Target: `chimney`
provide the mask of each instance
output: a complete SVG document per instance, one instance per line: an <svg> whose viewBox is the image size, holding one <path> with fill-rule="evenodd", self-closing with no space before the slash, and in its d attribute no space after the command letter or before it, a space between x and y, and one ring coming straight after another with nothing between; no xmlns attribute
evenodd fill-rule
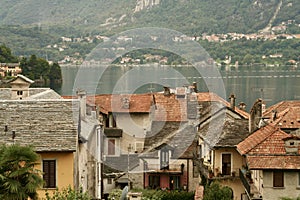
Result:
<svg viewBox="0 0 300 200"><path fill-rule="evenodd" d="M272 121L275 121L277 118L277 110L272 110Z"/></svg>
<svg viewBox="0 0 300 200"><path fill-rule="evenodd" d="M230 100L230 108L234 110L235 108L235 100L236 98L234 94L231 94L229 98Z"/></svg>
<svg viewBox="0 0 300 200"><path fill-rule="evenodd" d="M170 94L170 88L165 86L164 89L164 94L163 92L164 96L170 96L171 92Z"/></svg>
<svg viewBox="0 0 300 200"><path fill-rule="evenodd" d="M239 105L239 109L245 111L246 109L246 104L244 102L240 102Z"/></svg>
<svg viewBox="0 0 300 200"><path fill-rule="evenodd" d="M262 99L257 99L253 106L252 107L250 111L249 124L249 132L251 133L257 130L259 127L260 120L262 119Z"/></svg>
<svg viewBox="0 0 300 200"><path fill-rule="evenodd" d="M130 101L128 97L123 97L122 100L122 108L127 109L131 108L130 107Z"/></svg>
<svg viewBox="0 0 300 200"><path fill-rule="evenodd" d="M86 92L83 90L78 89L77 92L77 96L79 97L80 103L80 116L82 120L84 120L86 116Z"/></svg>
<svg viewBox="0 0 300 200"><path fill-rule="evenodd" d="M197 93L198 91L197 86L197 82L193 82L193 84L192 84L194 88L194 92Z"/></svg>

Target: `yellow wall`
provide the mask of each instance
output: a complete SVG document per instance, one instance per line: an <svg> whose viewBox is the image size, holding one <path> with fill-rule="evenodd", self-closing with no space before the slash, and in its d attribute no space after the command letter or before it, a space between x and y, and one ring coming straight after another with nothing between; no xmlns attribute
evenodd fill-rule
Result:
<svg viewBox="0 0 300 200"><path fill-rule="evenodd" d="M70 186L74 189L74 156L73 152L59 152L55 153L39 153L41 157L39 164L35 166L37 169L42 170L42 166L41 166L43 158L44 159L51 159L56 160L56 184L58 189L66 188L66 187ZM50 194L56 190L54 189L42 189L38 191L39 197L40 199L45 197L45 191L47 190Z"/></svg>

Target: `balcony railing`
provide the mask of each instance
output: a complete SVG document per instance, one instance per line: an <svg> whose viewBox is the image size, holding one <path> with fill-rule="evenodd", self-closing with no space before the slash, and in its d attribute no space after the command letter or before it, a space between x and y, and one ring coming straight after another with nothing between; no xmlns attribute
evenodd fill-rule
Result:
<svg viewBox="0 0 300 200"><path fill-rule="evenodd" d="M162 168L160 164L148 164L150 163L146 164L145 168L146 168L145 170L149 172L167 172L182 173L184 167L185 166L181 164L169 163L168 168L166 167Z"/></svg>

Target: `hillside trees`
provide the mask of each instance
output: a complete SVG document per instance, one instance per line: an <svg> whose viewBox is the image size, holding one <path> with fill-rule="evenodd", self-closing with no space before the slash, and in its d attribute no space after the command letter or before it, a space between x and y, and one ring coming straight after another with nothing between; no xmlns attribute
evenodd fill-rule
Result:
<svg viewBox="0 0 300 200"><path fill-rule="evenodd" d="M18 61L17 57L16 57L12 54L11 49L6 46L3 44L1 45L0 46L0 63L17 63Z"/></svg>

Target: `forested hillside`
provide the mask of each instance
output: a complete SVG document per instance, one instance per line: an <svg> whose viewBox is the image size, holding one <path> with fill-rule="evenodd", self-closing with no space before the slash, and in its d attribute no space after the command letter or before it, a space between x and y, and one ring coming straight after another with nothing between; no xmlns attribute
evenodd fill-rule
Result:
<svg viewBox="0 0 300 200"><path fill-rule="evenodd" d="M19 55L28 56L34 54L57 61L68 54L79 53L81 57L85 55L101 41L85 42L73 44L68 48L68 52L63 53L59 51L50 50L46 47L50 45L54 45L61 42L61 37L80 38L93 35L101 35L110 36L132 28L143 27L161 27L176 30L190 36L199 36L203 34L224 33L234 32L241 33L256 33L262 30L268 30L272 27L284 24L288 26L285 32L290 33L300 33L300 16L299 12L300 8L300 0L294 0L185 0L68 0L25 0L2 0L0 8L0 42L10 47L15 55Z"/></svg>

